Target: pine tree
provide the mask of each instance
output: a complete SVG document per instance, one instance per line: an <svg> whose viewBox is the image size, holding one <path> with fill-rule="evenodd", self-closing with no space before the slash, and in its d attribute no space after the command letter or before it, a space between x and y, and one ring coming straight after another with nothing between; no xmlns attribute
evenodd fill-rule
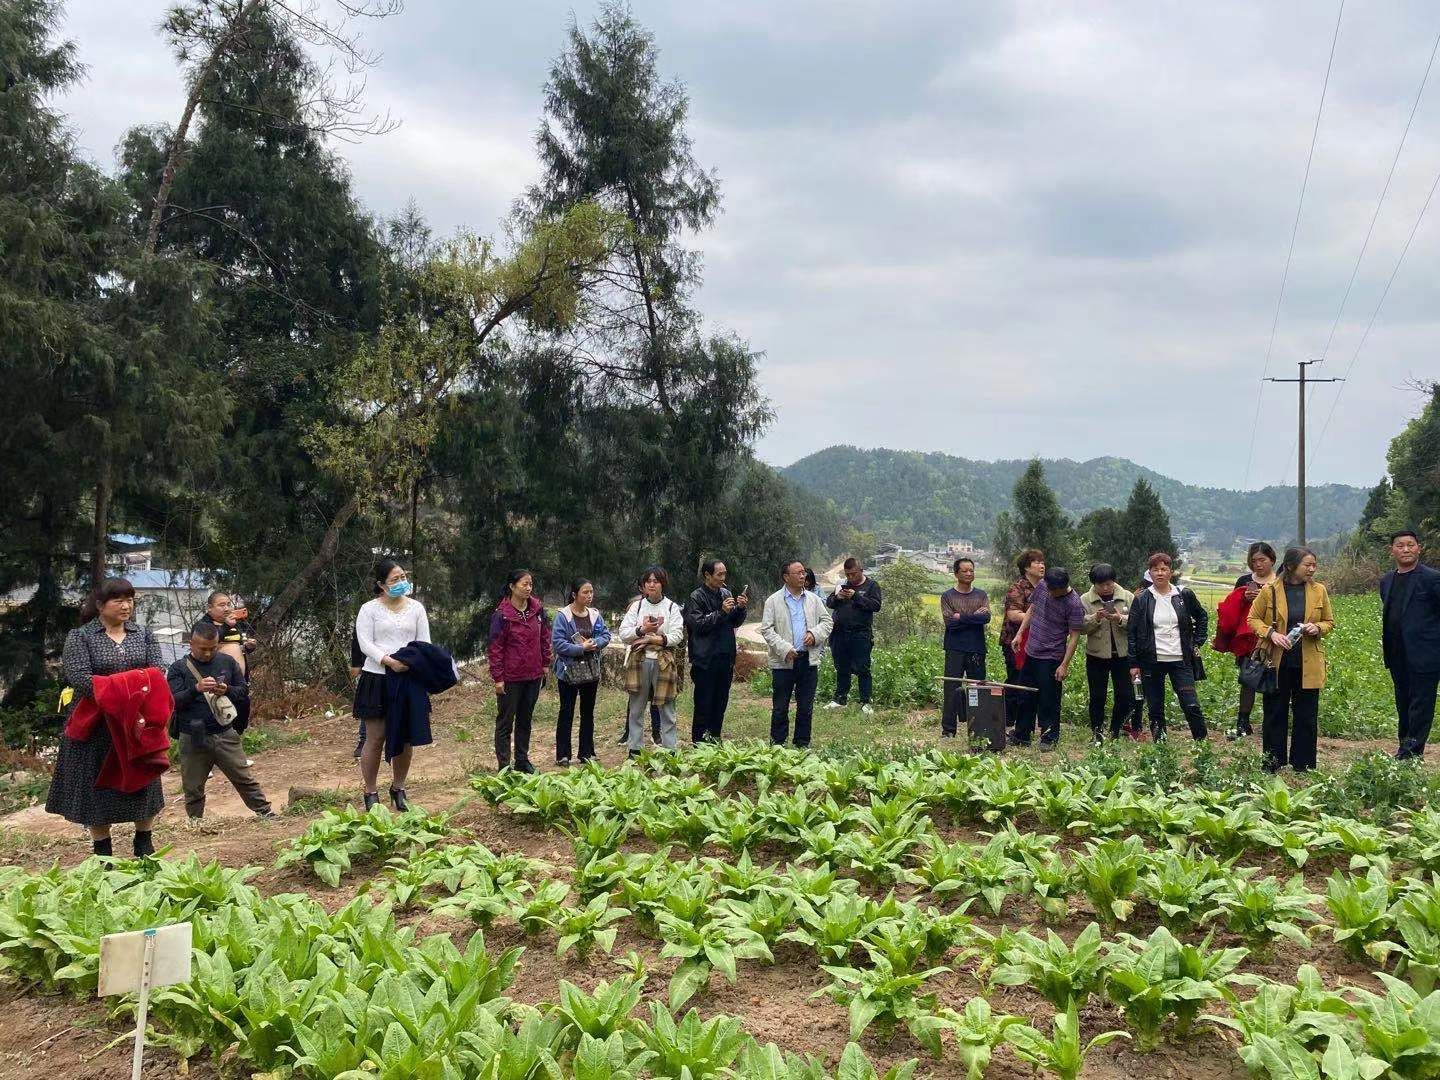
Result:
<svg viewBox="0 0 1440 1080"><path fill-rule="evenodd" d="M1016 545L1020 548L1033 547L1045 552L1047 566L1068 568L1074 573L1076 568L1071 565L1076 548L1073 526L1062 510L1055 494L1046 482L1043 466L1038 459L1033 459L1014 486L1012 498Z"/></svg>
<svg viewBox="0 0 1440 1080"><path fill-rule="evenodd" d="M1115 564L1122 578L1129 580L1131 575L1138 579L1142 575L1149 556L1160 551L1176 557L1178 549L1170 529L1169 517L1153 487L1143 477L1137 479L1122 516L1121 536L1123 540L1120 558L1124 560Z"/></svg>
<svg viewBox="0 0 1440 1080"><path fill-rule="evenodd" d="M69 132L45 100L74 82L80 74L71 45L52 41L60 9L50 0L15 0L0 6L0 146L0 311L6 312L0 352L7 388L0 405L0 459L6 496L0 508L0 588L35 585L30 601L6 615L8 648L0 664L5 673L23 672L11 695L32 693L61 626L62 590L102 576L115 494L124 485L172 483L193 462L214 454L216 423L228 406L209 370L214 334L199 277L187 259L146 259L131 228L137 210L121 188L76 154Z"/></svg>

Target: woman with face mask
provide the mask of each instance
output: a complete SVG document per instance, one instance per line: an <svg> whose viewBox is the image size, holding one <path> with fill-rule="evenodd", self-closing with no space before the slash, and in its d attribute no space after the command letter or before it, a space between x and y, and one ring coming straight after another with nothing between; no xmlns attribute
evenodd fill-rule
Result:
<svg viewBox="0 0 1440 1080"><path fill-rule="evenodd" d="M403 674L408 666L391 655L413 641L430 642L430 631L425 607L410 595L414 589L403 566L391 558L379 560L371 577L376 597L360 607L354 630L364 661L356 686L354 716L365 725L365 736L359 759L364 787L364 803L367 810L380 802L377 786L381 757L385 750L388 707L385 678L387 670ZM408 809L404 787L414 748L407 746L391 758L392 778L389 793L396 810Z"/></svg>

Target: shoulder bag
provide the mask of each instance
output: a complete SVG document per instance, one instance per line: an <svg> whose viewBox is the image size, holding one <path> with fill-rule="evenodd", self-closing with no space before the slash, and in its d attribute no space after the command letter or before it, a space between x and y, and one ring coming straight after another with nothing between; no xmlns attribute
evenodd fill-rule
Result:
<svg viewBox="0 0 1440 1080"><path fill-rule="evenodd" d="M559 680L567 684L577 686L599 683L601 676L601 662L600 649L585 653L580 658L569 658L560 668ZM571 637L573 643L579 644L580 633L576 631ZM572 616L565 616L574 625Z"/></svg>
<svg viewBox="0 0 1440 1080"><path fill-rule="evenodd" d="M203 695L212 714L218 723L223 727L231 725L239 715L236 705L226 695L207 693ZM192 661L187 659L187 667L198 683L202 677Z"/></svg>
<svg viewBox="0 0 1440 1080"><path fill-rule="evenodd" d="M1239 661L1239 682L1245 687L1257 693L1264 694L1275 690L1278 684L1278 672L1269 662L1270 643L1267 636L1264 640L1258 641L1254 650ZM1277 598L1274 593L1275 582L1268 586L1272 593L1272 609L1271 630L1275 631L1278 615Z"/></svg>

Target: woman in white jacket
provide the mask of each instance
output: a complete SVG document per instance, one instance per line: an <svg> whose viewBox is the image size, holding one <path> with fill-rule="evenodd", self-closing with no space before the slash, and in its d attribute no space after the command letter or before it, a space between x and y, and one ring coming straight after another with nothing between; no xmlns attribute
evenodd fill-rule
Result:
<svg viewBox="0 0 1440 1080"><path fill-rule="evenodd" d="M678 744L675 708L681 674L676 649L684 636L681 607L663 595L669 578L663 568L653 565L645 571L640 580L641 596L631 604L621 622L619 638L628 648L625 670L625 682L629 697L627 728L629 753L632 758L642 750L647 706L653 701L660 711L660 745L673 750Z"/></svg>

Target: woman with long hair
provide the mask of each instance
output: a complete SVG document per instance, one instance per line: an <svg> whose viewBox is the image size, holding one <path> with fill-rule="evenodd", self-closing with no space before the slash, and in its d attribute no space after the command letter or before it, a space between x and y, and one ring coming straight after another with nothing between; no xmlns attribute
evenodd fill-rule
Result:
<svg viewBox="0 0 1440 1080"><path fill-rule="evenodd" d="M546 669L551 665L552 634L541 603L534 595L534 580L531 571L518 569L510 573L491 622L488 649L489 668L497 699L495 750L498 769L510 768L512 760L512 735L514 769L532 774L535 770L530 758L531 723Z"/></svg>
<svg viewBox="0 0 1440 1080"><path fill-rule="evenodd" d="M96 785L102 768L115 746L106 724L100 722L82 742L63 734L45 809L89 829L95 855L112 856L111 826L117 823L134 822L134 855L138 858L153 854L152 826L164 803L161 782L157 777L140 790L130 793ZM162 653L153 634L134 623L135 594L132 584L124 578L110 577L91 592L80 609L82 625L66 634L61 667L65 683L75 692L75 708L85 699L94 699L94 678L150 668L162 669L157 677L164 684Z"/></svg>
<svg viewBox="0 0 1440 1080"><path fill-rule="evenodd" d="M556 732L556 763L563 768L571 763L572 728L577 702L579 706L578 759L582 764L596 757L594 738L594 707L600 679L600 658L611 639L611 633L598 609L592 606L595 594L594 584L585 578L573 580L567 593L567 604L558 611L553 622L551 642L559 699L559 709Z"/></svg>
<svg viewBox="0 0 1440 1080"><path fill-rule="evenodd" d="M1313 580L1317 566L1316 553L1308 547L1293 547L1286 550L1276 578L1258 592L1247 619L1250 631L1269 647L1269 664L1276 669L1276 687L1263 695L1262 746L1267 771L1274 773L1288 763L1298 772L1313 769L1316 763L1319 695L1326 679L1326 658L1322 638L1334 629L1334 616L1325 586Z"/></svg>
<svg viewBox="0 0 1440 1080"><path fill-rule="evenodd" d="M1218 605L1216 633L1212 647L1218 652L1228 652L1236 657L1237 664L1254 650L1257 640L1248 625L1248 618L1254 601L1260 590L1275 581L1277 557L1274 548L1263 540L1251 544L1247 552L1248 572L1238 578L1233 589ZM1241 683L1235 728L1226 734L1229 741L1243 738L1253 733L1250 718L1254 707L1255 691Z"/></svg>
<svg viewBox="0 0 1440 1080"><path fill-rule="evenodd" d="M359 752L365 810L379 804L378 775L387 740L386 724L389 711L386 687L386 672L404 673L410 669L392 655L413 641L430 642L428 616L423 605L412 597L413 587L404 568L394 558L382 558L375 566L371 578L375 597L361 606L356 617L355 636L364 660L355 688L354 715L364 726L364 740ZM394 808L401 811L408 809L405 787L414 747L408 745L390 757L392 776L389 793Z"/></svg>

